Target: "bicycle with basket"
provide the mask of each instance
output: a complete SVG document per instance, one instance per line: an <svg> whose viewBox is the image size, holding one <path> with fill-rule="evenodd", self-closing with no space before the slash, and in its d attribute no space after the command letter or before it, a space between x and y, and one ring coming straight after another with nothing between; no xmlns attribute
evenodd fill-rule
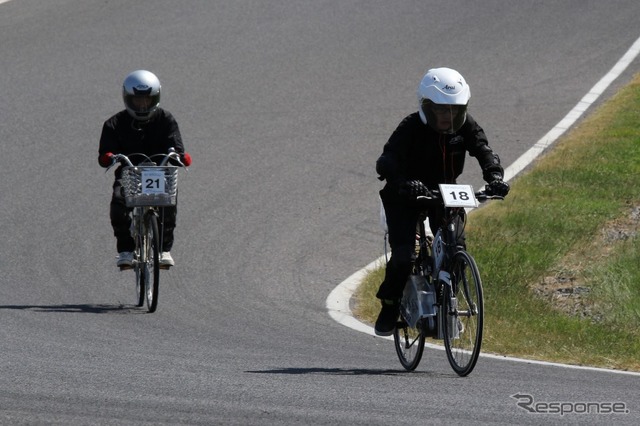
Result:
<svg viewBox="0 0 640 426"><path fill-rule="evenodd" d="M136 279L136 306L142 307L146 299L147 310L151 313L156 311L158 303L160 274L160 269L169 269L169 267L160 265L159 259L162 248L163 222L162 217L162 207L177 206L178 172L178 166L169 165L170 159L186 169L180 159L180 155L172 149L168 154L157 154L151 157L139 153L127 155L114 153L112 165L107 170L119 163L123 164L121 179L121 183L126 206L132 209L132 217L131 232L135 243L133 267ZM137 165L133 164L129 157L141 156L145 159ZM159 164L153 161L152 157L162 157Z"/></svg>

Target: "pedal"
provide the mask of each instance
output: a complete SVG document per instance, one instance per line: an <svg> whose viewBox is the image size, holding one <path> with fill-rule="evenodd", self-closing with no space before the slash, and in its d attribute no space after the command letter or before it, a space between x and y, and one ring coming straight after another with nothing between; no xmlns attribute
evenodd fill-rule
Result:
<svg viewBox="0 0 640 426"><path fill-rule="evenodd" d="M171 267L171 265L164 265L160 264L159 267L159 269L164 270L169 270Z"/></svg>
<svg viewBox="0 0 640 426"><path fill-rule="evenodd" d="M119 266L120 271L130 270L133 269L133 265L123 265Z"/></svg>

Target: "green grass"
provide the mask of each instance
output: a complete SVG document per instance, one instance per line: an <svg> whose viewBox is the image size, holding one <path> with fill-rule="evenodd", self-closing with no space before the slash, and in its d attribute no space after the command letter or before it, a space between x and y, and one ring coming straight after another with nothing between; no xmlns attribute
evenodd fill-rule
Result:
<svg viewBox="0 0 640 426"><path fill-rule="evenodd" d="M640 73L631 83L563 138L528 171L511 182L511 194L503 202L493 202L471 213L467 227L468 250L475 256L481 272L485 293L485 336L482 347L485 352L575 364L640 371L640 239L637 235L640 213ZM363 321L374 322L379 308L375 294L383 276L382 267L368 276L357 291L355 312ZM581 297L568 304L559 300L545 283L552 282L558 287L582 289ZM625 238L606 238L611 235L621 235Z"/></svg>

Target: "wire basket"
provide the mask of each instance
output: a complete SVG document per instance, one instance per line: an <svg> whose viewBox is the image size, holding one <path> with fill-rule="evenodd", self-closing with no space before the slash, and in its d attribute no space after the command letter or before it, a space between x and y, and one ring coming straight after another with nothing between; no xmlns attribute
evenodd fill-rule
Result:
<svg viewBox="0 0 640 426"><path fill-rule="evenodd" d="M134 167L124 167L122 170L121 182L123 189L126 207L157 206L177 206L177 201L178 167L174 166L138 166Z"/></svg>

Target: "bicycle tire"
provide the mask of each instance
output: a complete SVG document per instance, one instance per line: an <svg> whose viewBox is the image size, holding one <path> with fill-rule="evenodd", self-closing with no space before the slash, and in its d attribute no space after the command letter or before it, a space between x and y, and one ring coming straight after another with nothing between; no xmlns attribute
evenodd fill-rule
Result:
<svg viewBox="0 0 640 426"><path fill-rule="evenodd" d="M445 286L442 303L444 343L448 361L455 372L461 376L466 376L474 369L480 353L482 341L484 310L482 285L478 268L475 261L471 255L465 251L459 251L453 256L450 273L451 279L451 286ZM455 298L456 306L452 306L451 290Z"/></svg>
<svg viewBox="0 0 640 426"><path fill-rule="evenodd" d="M425 344L425 335L423 332L424 320L418 321L415 328L410 328L405 321L401 320L393 331L394 343L399 360L403 367L408 371L412 371L416 369L422 357Z"/></svg>
<svg viewBox="0 0 640 426"><path fill-rule="evenodd" d="M139 234L136 239L135 257L136 261L134 266L134 270L136 278L136 306L141 308L144 304L145 298L145 287L146 278L148 274L145 273L144 260L142 254L144 253L144 249L145 245L143 237L142 238Z"/></svg>
<svg viewBox="0 0 640 426"><path fill-rule="evenodd" d="M145 266L146 268L145 295L147 303L147 309L149 313L155 312L157 308L159 292L159 277L160 273L159 262L159 243L160 243L157 217L154 213L147 216L147 231L146 260Z"/></svg>

